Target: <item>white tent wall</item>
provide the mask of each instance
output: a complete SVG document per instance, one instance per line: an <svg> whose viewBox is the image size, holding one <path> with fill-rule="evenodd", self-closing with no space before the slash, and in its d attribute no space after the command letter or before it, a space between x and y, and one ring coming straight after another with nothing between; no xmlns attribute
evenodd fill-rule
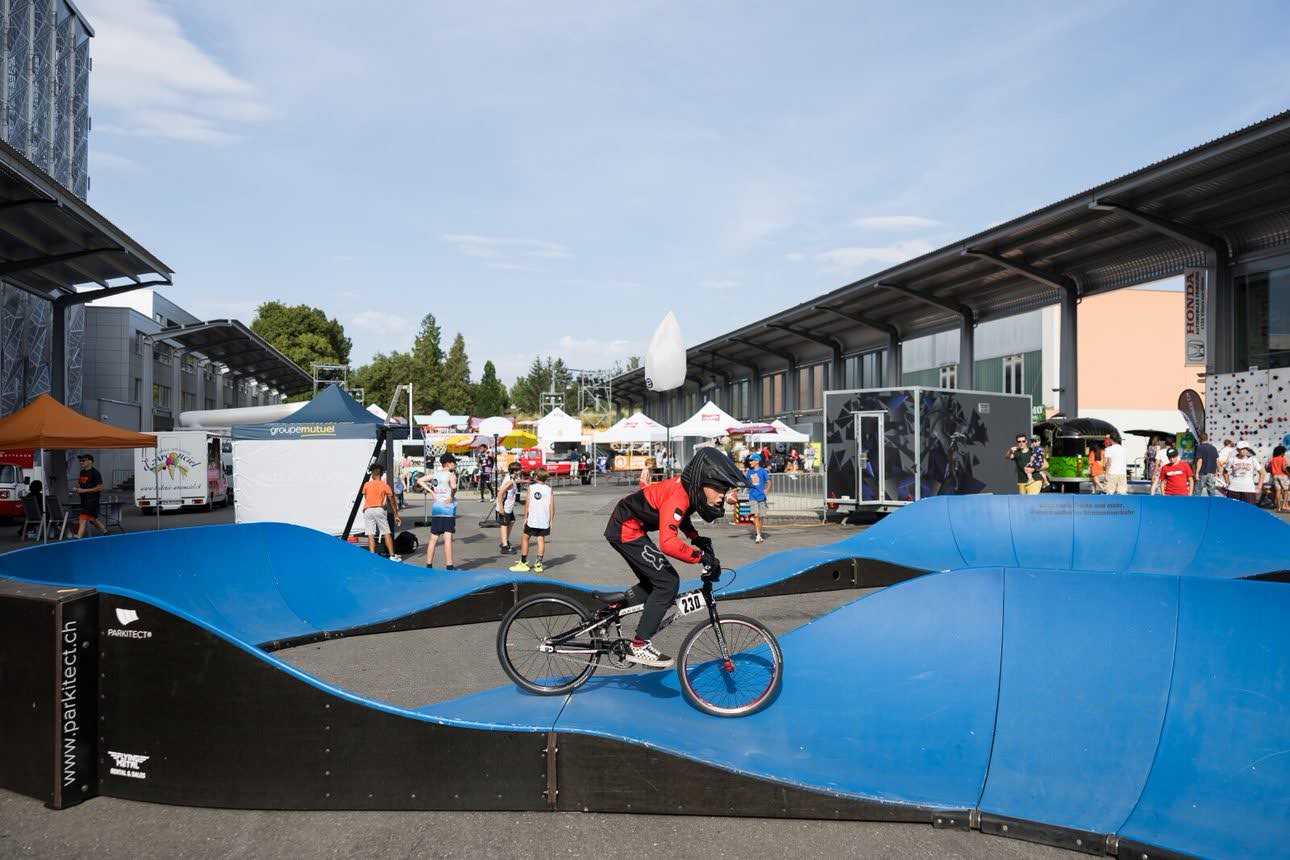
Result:
<svg viewBox="0 0 1290 860"><path fill-rule="evenodd" d="M539 441L539 446L549 451L554 443L574 443L582 441L582 427L580 421L557 408L538 420L534 429Z"/></svg>
<svg viewBox="0 0 1290 860"><path fill-rule="evenodd" d="M237 484L235 499L235 521L239 523L262 522L286 522L311 528L337 536L343 532L361 478L370 458L374 443L372 439L292 439L283 440L237 440L233 442L233 458ZM362 532L362 519L355 521L355 532Z"/></svg>

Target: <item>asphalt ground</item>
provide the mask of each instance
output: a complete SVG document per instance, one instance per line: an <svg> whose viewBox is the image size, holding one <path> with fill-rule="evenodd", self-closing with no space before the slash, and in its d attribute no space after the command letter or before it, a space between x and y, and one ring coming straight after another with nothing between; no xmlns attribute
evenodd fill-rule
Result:
<svg viewBox="0 0 1290 860"><path fill-rule="evenodd" d="M690 855L723 858L773 853L786 856L957 858L1069 857L1069 853L1018 841L916 825L685 816L635 816L586 813L285 812L197 809L97 798L67 810L51 811L36 801L0 789L0 857L234 857L238 858L628 856L648 858ZM506 684L494 653L495 623L340 639L278 652L287 661L332 683L399 705L418 706ZM630 487L557 487L557 516L547 550L545 576L574 583L627 586L635 580L601 536L612 506ZM753 543L751 529L721 523L701 528L713 538L724 566L735 569L770 552L831 542L857 532L853 527L819 524L767 525L765 544ZM862 595L862 590L736 601L737 612L759 618L779 635ZM497 553L498 529L478 526L490 506L463 492L455 541L459 568L508 566L515 558ZM232 522L232 510L164 515L159 520L163 528ZM674 649L690 626L680 622L656 639L663 650ZM125 528L135 532L158 524L152 516L126 515ZM422 499L411 495L402 514L407 524L423 513ZM2 530L0 552L18 546L9 529ZM410 528L425 543L428 527ZM423 551L403 563L423 565Z"/></svg>

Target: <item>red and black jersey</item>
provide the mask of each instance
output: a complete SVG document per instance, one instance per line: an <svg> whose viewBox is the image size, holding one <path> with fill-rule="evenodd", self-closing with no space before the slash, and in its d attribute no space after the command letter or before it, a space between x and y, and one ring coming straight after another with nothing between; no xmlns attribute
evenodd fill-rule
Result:
<svg viewBox="0 0 1290 860"><path fill-rule="evenodd" d="M651 531L659 531L659 546L665 554L687 563L697 563L703 555L699 550L679 537L681 533L692 540L699 536L691 522L692 509L688 493L682 485L680 477L654 483L625 497L616 505L605 532L610 541L626 543L644 537Z"/></svg>

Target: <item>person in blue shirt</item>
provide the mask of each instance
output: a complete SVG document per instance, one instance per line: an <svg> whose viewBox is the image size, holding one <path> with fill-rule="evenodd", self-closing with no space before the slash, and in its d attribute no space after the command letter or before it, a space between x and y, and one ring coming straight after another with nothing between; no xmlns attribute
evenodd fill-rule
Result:
<svg viewBox="0 0 1290 860"><path fill-rule="evenodd" d="M769 474L762 464L762 456L758 453L754 453L749 456L749 468L747 474L747 481L749 489L750 510L755 530L755 543L763 543L762 526L763 516L768 512L767 489Z"/></svg>

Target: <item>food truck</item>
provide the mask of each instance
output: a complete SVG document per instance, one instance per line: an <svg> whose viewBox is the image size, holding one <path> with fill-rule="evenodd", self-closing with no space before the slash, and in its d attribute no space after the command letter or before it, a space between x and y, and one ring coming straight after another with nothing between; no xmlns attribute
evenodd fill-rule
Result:
<svg viewBox="0 0 1290 860"><path fill-rule="evenodd" d="M136 505L142 510L177 510L188 507L208 508L228 505L230 492L224 465L224 437L204 430L184 430L157 432L157 448L140 448L135 451L134 489Z"/></svg>

